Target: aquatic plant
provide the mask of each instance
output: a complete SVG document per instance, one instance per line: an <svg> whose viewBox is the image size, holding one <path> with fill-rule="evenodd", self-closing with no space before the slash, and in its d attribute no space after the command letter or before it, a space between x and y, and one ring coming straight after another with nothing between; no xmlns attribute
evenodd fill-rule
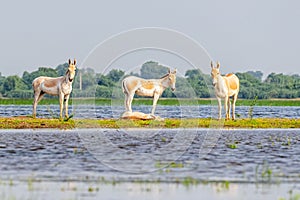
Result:
<svg viewBox="0 0 300 200"><path fill-rule="evenodd" d="M100 188L96 187L89 186L88 188L88 192L95 192L96 190L96 192L100 190L98 189Z"/></svg>
<svg viewBox="0 0 300 200"><path fill-rule="evenodd" d="M229 141L231 140L227 141L226 146L231 149L235 149L239 146L238 145L240 142L236 140L234 141Z"/></svg>
<svg viewBox="0 0 300 200"><path fill-rule="evenodd" d="M284 198L285 197L281 197L277 200L300 200L300 193L293 194L293 190L289 190L288 194L289 192L289 196L288 199Z"/></svg>
<svg viewBox="0 0 300 200"><path fill-rule="evenodd" d="M33 191L34 187L33 189L33 182L32 178L28 178L27 182L28 188L29 191Z"/></svg>
<svg viewBox="0 0 300 200"><path fill-rule="evenodd" d="M9 182L9 186L13 186L14 184L12 179L10 179Z"/></svg>
<svg viewBox="0 0 300 200"><path fill-rule="evenodd" d="M257 165L255 172L256 172L256 176L255 174L257 180L261 179L263 181L271 181L271 180L273 173L273 172L267 161L264 161L262 165ZM259 171L260 168L260 173Z"/></svg>
<svg viewBox="0 0 300 200"><path fill-rule="evenodd" d="M230 182L226 180L221 182L216 183L217 189L216 187L217 192L228 191L230 188Z"/></svg>
<svg viewBox="0 0 300 200"><path fill-rule="evenodd" d="M235 143L230 143L226 145L228 148L232 149L236 149L237 148L237 144Z"/></svg>
<svg viewBox="0 0 300 200"><path fill-rule="evenodd" d="M285 142L284 140L282 143L283 146L289 146L287 147L291 146L291 138L289 137L287 137Z"/></svg>
<svg viewBox="0 0 300 200"><path fill-rule="evenodd" d="M258 96L255 96L255 97L252 102L251 102L249 106L248 117L251 119L253 119L253 112L254 106L255 106L257 102Z"/></svg>
<svg viewBox="0 0 300 200"><path fill-rule="evenodd" d="M191 177L185 177L182 181L181 183L185 186L188 187L192 185L198 185L199 183L199 181L198 180Z"/></svg>

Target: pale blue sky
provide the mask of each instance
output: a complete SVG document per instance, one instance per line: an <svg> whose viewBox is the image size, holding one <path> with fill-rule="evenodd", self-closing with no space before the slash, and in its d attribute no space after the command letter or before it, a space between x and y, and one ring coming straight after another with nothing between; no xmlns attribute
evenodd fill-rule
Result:
<svg viewBox="0 0 300 200"><path fill-rule="evenodd" d="M45 1L32 0L20 1L2 1L0 8L1 35L0 40L0 72L5 75L20 74L25 70L30 71L36 70L40 66L56 66L70 58L77 58L79 66L94 47L109 37L120 32L135 28L148 27L160 27L177 30L193 38L205 48L214 60L219 60L224 67L222 72L232 72L252 70L260 70L265 73L276 72L281 72L289 74L296 73L300 74L299 58L300 50L300 1L294 0L260 0L242 1L238 0L176 1L143 1L139 0L129 1L63 1L59 0Z"/></svg>

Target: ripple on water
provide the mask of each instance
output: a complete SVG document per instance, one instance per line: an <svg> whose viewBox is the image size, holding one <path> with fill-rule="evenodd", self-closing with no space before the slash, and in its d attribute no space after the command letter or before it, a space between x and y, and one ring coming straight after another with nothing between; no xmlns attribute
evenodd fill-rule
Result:
<svg viewBox="0 0 300 200"><path fill-rule="evenodd" d="M148 167L154 169L154 172L133 175L137 178L166 181L185 178L189 176L201 180L222 180L261 181L266 179L266 171L271 172L271 178L275 181L299 181L300 146L299 139L300 130L221 130L220 138L217 138L216 143L205 155L201 155L201 149L207 134L207 129L199 129L186 150L175 160L170 159L173 154L160 157L156 155L161 149L171 144L178 132L172 128L161 131L156 130L155 134L149 134L142 137L144 130L135 130L134 134L129 128L126 132L118 130L108 129L103 131L107 142L114 145L116 149L107 150L105 157L107 161L125 168L133 168L150 163ZM0 130L0 137L0 169L2 178L6 176L12 178L34 176L40 178L54 177L61 179L73 177L81 179L87 176L95 179L102 177L116 179L120 178L129 180L133 174L120 172L96 159L81 139L80 134L89 134L89 129L83 130ZM124 162L132 152L144 155L143 159L135 159L130 156L130 162ZM172 153L182 151L180 141L176 146L172 146ZM230 148L227 142L236 142L236 148ZM149 157L162 159L154 162L149 162ZM183 129L187 136L191 130ZM286 144L287 138L293 142ZM176 164L167 166L171 161ZM125 163L130 166L121 166ZM95 136L92 140L98 140Z"/></svg>

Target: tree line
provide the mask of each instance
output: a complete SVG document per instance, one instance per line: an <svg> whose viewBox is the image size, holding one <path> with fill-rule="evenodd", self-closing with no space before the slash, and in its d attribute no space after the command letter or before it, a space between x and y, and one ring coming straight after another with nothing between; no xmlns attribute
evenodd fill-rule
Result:
<svg viewBox="0 0 300 200"><path fill-rule="evenodd" d="M250 71L236 74L240 80L240 87L239 98L250 99L258 98L259 99L282 98L300 98L300 77L298 74L290 75L271 73L263 80L263 73L259 71ZM76 73L77 73L73 86L72 97L86 97L109 98L115 98L119 96L121 92L121 81L126 76L124 71L115 68L106 74L97 73L92 68L87 68L85 69L78 69ZM54 68L40 67L37 70L30 73L26 71L23 73L22 77L17 76L17 75L5 77L0 74L0 97L15 98L33 98L33 93L31 84L34 79L39 76L44 76L55 77L64 76L69 64L65 63ZM196 97L199 98L208 98L214 96L212 84L210 75L202 73L200 69L191 69L186 71L184 77L177 77L176 88L176 92L172 93L170 89L165 90L161 97L173 98L171 97L186 98ZM140 73L130 75L134 75L149 79L154 78L159 78L168 72L168 68L153 61L148 61L141 66Z"/></svg>

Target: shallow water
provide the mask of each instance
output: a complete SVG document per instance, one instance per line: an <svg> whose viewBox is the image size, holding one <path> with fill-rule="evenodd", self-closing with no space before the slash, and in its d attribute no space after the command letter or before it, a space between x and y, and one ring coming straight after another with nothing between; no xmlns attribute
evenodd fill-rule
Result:
<svg viewBox="0 0 300 200"><path fill-rule="evenodd" d="M217 115L217 106L206 106L202 105L200 106L157 106L155 114L161 117L166 118L207 118L211 117L215 118ZM69 106L69 113L73 113L75 118L119 118L125 110L123 106L104 106L82 105L78 105L74 106ZM287 106L289 107L269 106L253 106L253 118L300 118L300 107L295 107ZM27 115L32 115L32 105L0 105L0 117L22 116ZM59 105L38 105L37 110L37 117L58 117L59 113ZM237 117L244 118L249 117L250 106L237 106L236 111ZM151 113L151 106L133 106L133 111L138 111L146 113ZM223 112L224 115L224 109Z"/></svg>
<svg viewBox="0 0 300 200"><path fill-rule="evenodd" d="M165 199L171 195L173 199L181 199L185 197L192 199L221 199L277 199L282 196L288 199L290 189L299 193L300 177L300 129L238 130L189 129L80 129L76 130L0 130L0 199L51 199L55 198L94 199L105 197L112 199ZM185 181L190 179L200 181L197 185L184 186ZM229 181L229 186L224 186L221 181ZM208 181L210 184L202 184ZM149 181L153 183L143 183Z"/></svg>
<svg viewBox="0 0 300 200"><path fill-rule="evenodd" d="M15 181L0 184L0 200L25 199L35 200L72 199L106 199L117 200L124 199L133 200L147 199L163 200L168 199L177 200L188 199L190 200L195 199L224 200L222 199L239 200L252 200L260 199L269 200L286 199L286 200L299 197L300 188L299 185L287 184L241 184L231 183L227 186L221 183L217 183L201 184L189 186L185 186L181 184L171 183L123 183L111 184L95 182L81 182L71 181L55 182L49 181L45 182L25 182Z"/></svg>
<svg viewBox="0 0 300 200"><path fill-rule="evenodd" d="M30 177L46 180L69 179L81 180L87 177L98 180L99 176L116 180L129 181L133 178L143 180L159 180L165 182L170 182L187 177L192 177L199 180L212 181L228 180L240 182L300 182L300 129L288 129L252 130L220 130L198 129L155 129L151 130L131 129L118 130L112 129L80 129L76 130L0 130L0 170L2 179L26 179ZM174 161L179 165L174 167L167 165ZM266 173L270 170L271 174ZM234 147L230 146L235 143Z"/></svg>

